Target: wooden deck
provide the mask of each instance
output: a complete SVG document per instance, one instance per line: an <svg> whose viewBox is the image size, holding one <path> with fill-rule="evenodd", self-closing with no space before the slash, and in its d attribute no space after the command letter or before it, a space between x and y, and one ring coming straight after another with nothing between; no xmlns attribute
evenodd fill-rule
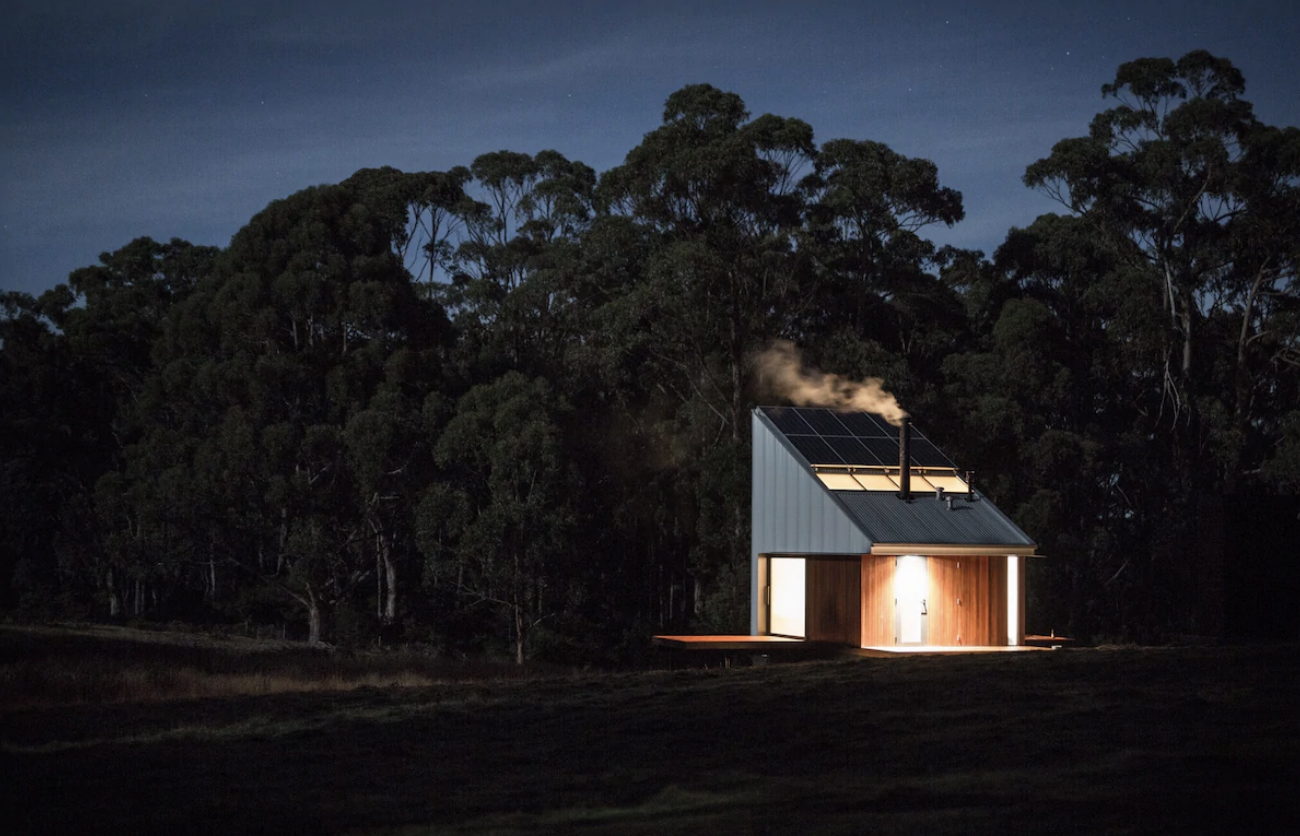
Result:
<svg viewBox="0 0 1300 836"><path fill-rule="evenodd" d="M1027 643L1019 646L957 646L929 645L909 646L883 645L856 647L830 642L818 642L801 639L766 635L664 635L651 638L654 646L671 650L704 652L711 651L736 652L767 655L775 653L783 657L796 658L811 656L829 658L839 656L884 658L911 655L960 655L980 653L1028 652L1054 649L1052 645L1027 641L1046 637L1026 636ZM1048 636L1056 647L1071 640Z"/></svg>
<svg viewBox="0 0 1300 836"><path fill-rule="evenodd" d="M1047 636L1030 634L1024 637L1024 644L1045 648L1062 647L1070 647L1075 645L1076 640L1073 638L1051 635Z"/></svg>
<svg viewBox="0 0 1300 836"><path fill-rule="evenodd" d="M660 647L682 650L740 650L761 653L767 652L775 646L801 646L806 644L805 640L776 636L727 635L682 635L672 636L666 635L652 637L652 645Z"/></svg>
<svg viewBox="0 0 1300 836"><path fill-rule="evenodd" d="M1024 645L1018 646L952 646L930 645L904 646L891 645L856 648L844 648L846 653L859 656L883 658L906 655L962 655L982 653L1024 652L1050 650L1050 647Z"/></svg>

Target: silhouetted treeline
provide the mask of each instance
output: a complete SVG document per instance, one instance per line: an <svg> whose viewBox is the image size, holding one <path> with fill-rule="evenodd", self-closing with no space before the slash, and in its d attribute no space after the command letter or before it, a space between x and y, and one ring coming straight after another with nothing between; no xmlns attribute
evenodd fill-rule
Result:
<svg viewBox="0 0 1300 836"><path fill-rule="evenodd" d="M1011 232L993 255L933 246L925 229L962 220L962 195L942 185L935 165L863 139L818 142L802 120L749 114L739 96L697 84L669 96L662 121L617 167L601 174L556 152L493 152L445 173L373 169L272 202L221 249L139 238L37 298L9 292L0 299L1 606L13 616L280 624L309 639L358 644L405 637L453 651L570 660L627 660L657 631L744 630L748 620L749 408L768 399L750 375L752 356L778 338L797 342L811 365L851 377L880 376L917 420L1041 545L1031 576L1029 629L1138 640L1223 630L1223 553L1208 522L1245 496L1295 494L1300 485L1300 131L1260 124L1231 63L1198 51L1178 60L1146 59L1122 65L1087 136L1063 140L1025 173L1025 184L1060 199L1062 210Z"/></svg>

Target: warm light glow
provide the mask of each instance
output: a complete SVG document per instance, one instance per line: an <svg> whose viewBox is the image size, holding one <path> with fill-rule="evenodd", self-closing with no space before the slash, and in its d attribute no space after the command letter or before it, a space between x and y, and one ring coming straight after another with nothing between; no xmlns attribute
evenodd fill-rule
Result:
<svg viewBox="0 0 1300 836"><path fill-rule="evenodd" d="M927 471L919 474L914 469L912 477L914 488L918 474L933 487L942 487L947 494L965 494L968 490L967 483L955 475L948 473Z"/></svg>
<svg viewBox="0 0 1300 836"><path fill-rule="evenodd" d="M924 622L928 592L927 561L926 557L915 555L903 555L898 557L895 576L895 593L898 611L898 630L897 643L902 644L918 644L924 641Z"/></svg>
<svg viewBox="0 0 1300 836"><path fill-rule="evenodd" d="M822 482L827 487L833 490L862 490L862 486L858 484L850 474L842 472L818 472L816 475Z"/></svg>
<svg viewBox="0 0 1300 836"><path fill-rule="evenodd" d="M841 470L830 471L823 469L817 469L816 474L817 478L827 487L832 490L843 491L871 491L894 492L899 489L898 483L883 471L857 471L849 472Z"/></svg>
<svg viewBox="0 0 1300 836"><path fill-rule="evenodd" d="M769 632L775 635L805 637L805 560L801 558L775 558L770 558L769 573L770 605Z"/></svg>
<svg viewBox="0 0 1300 836"><path fill-rule="evenodd" d="M871 491L884 491L891 492L896 491L900 488L897 483L887 475L883 473L869 472L863 473L855 473L854 477L861 485L865 489Z"/></svg>
<svg viewBox="0 0 1300 836"><path fill-rule="evenodd" d="M1008 556L1007 577L1007 596L1008 604L1007 608L1008 618L1007 624L1008 646L1019 646L1020 597L1019 580L1020 558L1016 556Z"/></svg>

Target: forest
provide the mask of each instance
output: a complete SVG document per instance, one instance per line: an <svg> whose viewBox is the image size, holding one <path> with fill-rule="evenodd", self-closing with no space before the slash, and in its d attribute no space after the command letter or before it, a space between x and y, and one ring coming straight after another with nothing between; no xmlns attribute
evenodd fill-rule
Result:
<svg viewBox="0 0 1300 836"><path fill-rule="evenodd" d="M670 94L661 119L619 165L602 173L557 152L492 152L445 172L372 169L271 202L220 248L138 237L38 297L9 291L0 298L0 617L272 628L308 642L357 647L412 642L455 656L620 665L641 656L654 632L748 632L750 409L773 398L754 373L755 357L781 339L797 345L809 366L853 378L879 377L924 430L1040 545L1030 573L1028 627L1095 641L1147 641L1224 632L1223 529L1263 507L1294 517L1300 474L1300 129L1262 124L1231 61L1200 51L1121 64L1084 136L1061 139L1024 173L1024 184L1059 201L1059 211L1009 231L993 254L935 246L927 230L963 221L963 202L932 163L866 139L815 140L812 126L796 118L750 114L740 96L700 83Z"/></svg>

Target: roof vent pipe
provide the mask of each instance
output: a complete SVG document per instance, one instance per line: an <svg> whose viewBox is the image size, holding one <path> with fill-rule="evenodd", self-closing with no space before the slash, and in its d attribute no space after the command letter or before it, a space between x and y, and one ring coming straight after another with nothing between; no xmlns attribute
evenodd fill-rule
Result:
<svg viewBox="0 0 1300 836"><path fill-rule="evenodd" d="M909 502L911 498L910 483L910 421L909 417L903 417L899 426L900 474L900 487L899 498Z"/></svg>
<svg viewBox="0 0 1300 836"><path fill-rule="evenodd" d="M967 500L972 502L975 501L975 492L973 480L973 471L968 470L966 473L966 481L968 489L967 496Z"/></svg>
<svg viewBox="0 0 1300 836"><path fill-rule="evenodd" d="M936 487L936 499L943 502L944 496L944 489L941 485ZM949 503L951 506L951 496L949 499Z"/></svg>

